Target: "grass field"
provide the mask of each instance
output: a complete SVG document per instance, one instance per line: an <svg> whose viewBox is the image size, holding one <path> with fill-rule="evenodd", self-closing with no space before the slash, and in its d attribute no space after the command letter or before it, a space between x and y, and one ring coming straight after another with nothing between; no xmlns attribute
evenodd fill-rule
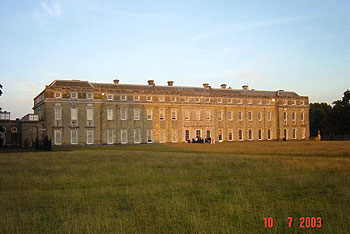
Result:
<svg viewBox="0 0 350 234"><path fill-rule="evenodd" d="M0 233L350 233L350 142L309 142L245 142L225 143L213 145L199 144L148 145L74 148L60 148L52 152L38 152L0 153ZM300 217L322 217L322 228L299 228ZM273 228L265 228L263 217L273 217ZM292 228L288 227L288 217L293 217Z"/></svg>

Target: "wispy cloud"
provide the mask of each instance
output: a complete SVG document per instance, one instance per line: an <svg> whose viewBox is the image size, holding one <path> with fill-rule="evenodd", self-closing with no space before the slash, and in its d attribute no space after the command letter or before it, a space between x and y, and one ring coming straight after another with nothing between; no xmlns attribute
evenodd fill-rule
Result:
<svg viewBox="0 0 350 234"><path fill-rule="evenodd" d="M293 17L289 17L277 19L269 20L254 22L241 23L235 24L231 24L225 25L211 31L205 33L199 34L193 37L192 36L192 41L195 41L208 38L220 34L231 32L249 30L257 28L270 26L290 23L305 20L311 17L308 16L297 16Z"/></svg>
<svg viewBox="0 0 350 234"><path fill-rule="evenodd" d="M36 10L34 15L37 20L42 23L44 21L51 18L56 18L60 16L61 16L62 10L61 11L61 6L57 1L53 0L49 1L42 1L40 5Z"/></svg>

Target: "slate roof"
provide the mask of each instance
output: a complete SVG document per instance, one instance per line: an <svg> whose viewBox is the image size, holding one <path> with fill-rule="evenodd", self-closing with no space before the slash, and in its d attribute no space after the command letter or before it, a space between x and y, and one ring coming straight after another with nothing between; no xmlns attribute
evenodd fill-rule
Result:
<svg viewBox="0 0 350 234"><path fill-rule="evenodd" d="M92 88L113 89L117 89L146 90L150 90L168 92L181 93L179 92L189 93L218 94L229 95L231 94L236 95L259 96L291 96L298 97L299 95L292 91L285 91L281 90L277 91L253 90L253 89L248 90L238 89L232 89L210 88L199 87L179 86L172 86L150 85L124 84L104 83L97 83L85 81L75 80L56 80L48 86L55 87L62 87L60 86L69 87L79 87Z"/></svg>

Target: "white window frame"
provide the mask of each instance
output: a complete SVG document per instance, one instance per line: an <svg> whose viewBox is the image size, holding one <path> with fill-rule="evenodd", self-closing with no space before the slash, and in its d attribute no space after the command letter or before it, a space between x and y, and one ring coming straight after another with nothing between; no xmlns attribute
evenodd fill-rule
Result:
<svg viewBox="0 0 350 234"><path fill-rule="evenodd" d="M195 101L196 103L200 103L200 98L199 97L195 97Z"/></svg>
<svg viewBox="0 0 350 234"><path fill-rule="evenodd" d="M107 140L107 144L114 144L114 129L107 129L106 132L107 135L106 136ZM110 137L111 135L111 139Z"/></svg>
<svg viewBox="0 0 350 234"><path fill-rule="evenodd" d="M55 111L54 116L55 120L61 120L62 118L62 108L59 104L59 106L55 106L54 109L54 113Z"/></svg>
<svg viewBox="0 0 350 234"><path fill-rule="evenodd" d="M286 121L288 120L288 114L285 110L283 113L283 120Z"/></svg>
<svg viewBox="0 0 350 234"><path fill-rule="evenodd" d="M266 100L266 104L269 105L271 105L271 101L270 100Z"/></svg>
<svg viewBox="0 0 350 234"><path fill-rule="evenodd" d="M159 96L159 102L164 102L165 101L165 97L163 96Z"/></svg>
<svg viewBox="0 0 350 234"><path fill-rule="evenodd" d="M176 143L174 142L178 142L177 131L177 129L172 129L171 132L171 142Z"/></svg>
<svg viewBox="0 0 350 234"><path fill-rule="evenodd" d="M152 120L153 118L153 113L152 109L146 109L146 120Z"/></svg>
<svg viewBox="0 0 350 234"><path fill-rule="evenodd" d="M61 99L62 97L62 93L60 92L55 92L54 94L54 98L57 99Z"/></svg>
<svg viewBox="0 0 350 234"><path fill-rule="evenodd" d="M228 119L229 121L233 121L233 111L228 111Z"/></svg>
<svg viewBox="0 0 350 234"><path fill-rule="evenodd" d="M147 142L148 144L153 143L153 133L152 129L147 129Z"/></svg>
<svg viewBox="0 0 350 234"><path fill-rule="evenodd" d="M292 105L296 105L296 100L292 100Z"/></svg>
<svg viewBox="0 0 350 234"><path fill-rule="evenodd" d="M184 112L185 112L184 117L185 120L190 120L190 115L191 113L189 109L185 109Z"/></svg>
<svg viewBox="0 0 350 234"><path fill-rule="evenodd" d="M61 145L62 143L62 130L60 129L54 129L54 144L57 145ZM56 136L59 135L59 137Z"/></svg>
<svg viewBox="0 0 350 234"><path fill-rule="evenodd" d="M229 141L233 141L233 129L229 129L228 140ZM231 138L231 139L230 140L230 138Z"/></svg>
<svg viewBox="0 0 350 234"><path fill-rule="evenodd" d="M140 109L134 109L133 113L134 111L134 120L140 120Z"/></svg>
<svg viewBox="0 0 350 234"><path fill-rule="evenodd" d="M211 120L211 112L212 111L208 110L206 112L206 120L209 121Z"/></svg>
<svg viewBox="0 0 350 234"><path fill-rule="evenodd" d="M218 112L218 121L223 121L223 112L224 111L220 110Z"/></svg>
<svg viewBox="0 0 350 234"><path fill-rule="evenodd" d="M306 128L302 128L302 139L306 139Z"/></svg>
<svg viewBox="0 0 350 234"><path fill-rule="evenodd" d="M295 121L296 121L296 112L293 111L292 114L292 120Z"/></svg>
<svg viewBox="0 0 350 234"><path fill-rule="evenodd" d="M87 107L86 110L86 120L89 121L93 121L94 117L94 111L93 107ZM89 111L91 111L91 115L89 115Z"/></svg>
<svg viewBox="0 0 350 234"><path fill-rule="evenodd" d="M134 95L134 101L139 101L140 99L140 97L138 95Z"/></svg>
<svg viewBox="0 0 350 234"><path fill-rule="evenodd" d="M258 99L257 104L260 105L262 104L262 100L260 99Z"/></svg>
<svg viewBox="0 0 350 234"><path fill-rule="evenodd" d="M87 93L86 94L86 99L92 100L93 98L93 93L91 92Z"/></svg>
<svg viewBox="0 0 350 234"><path fill-rule="evenodd" d="M257 117L258 121L262 121L262 112L258 111L260 112L257 112Z"/></svg>
<svg viewBox="0 0 350 234"><path fill-rule="evenodd" d="M253 103L252 99L248 99L248 104L252 105L251 104Z"/></svg>
<svg viewBox="0 0 350 234"><path fill-rule="evenodd" d="M171 102L176 102L177 98L175 97L171 97Z"/></svg>
<svg viewBox="0 0 350 234"><path fill-rule="evenodd" d="M171 110L171 120L177 120L177 109L173 108Z"/></svg>
<svg viewBox="0 0 350 234"><path fill-rule="evenodd" d="M266 135L267 133L267 140L271 140L272 138L272 132L270 128L268 128L267 131Z"/></svg>
<svg viewBox="0 0 350 234"><path fill-rule="evenodd" d="M247 111L248 121L253 121L253 112L252 111L248 111L248 113Z"/></svg>
<svg viewBox="0 0 350 234"><path fill-rule="evenodd" d="M70 119L74 121L77 121L78 119L78 108L76 107L71 107L70 111L71 117ZM74 117L76 118L73 118Z"/></svg>
<svg viewBox="0 0 350 234"><path fill-rule="evenodd" d="M86 130L86 144L89 145L94 144L94 130L88 129L90 130ZM91 135L91 140L93 141L89 142L89 133L93 133Z"/></svg>
<svg viewBox="0 0 350 234"><path fill-rule="evenodd" d="M146 95L146 99L148 102L152 102L153 98L153 97L148 95L147 97Z"/></svg>
<svg viewBox="0 0 350 234"><path fill-rule="evenodd" d="M189 97L185 97L185 102L189 102Z"/></svg>
<svg viewBox="0 0 350 234"><path fill-rule="evenodd" d="M302 122L304 122L305 116L305 112L303 111L301 111L301 117L300 117Z"/></svg>
<svg viewBox="0 0 350 234"><path fill-rule="evenodd" d="M253 136L253 130L252 129L248 129L248 139L249 141L253 141L254 137Z"/></svg>
<svg viewBox="0 0 350 234"><path fill-rule="evenodd" d="M243 104L242 99L238 99L237 102L237 104L242 104L242 102Z"/></svg>
<svg viewBox="0 0 350 234"><path fill-rule="evenodd" d="M113 99L113 94L106 94L107 98L108 101L112 101Z"/></svg>
<svg viewBox="0 0 350 234"><path fill-rule="evenodd" d="M302 100L300 101L300 105L304 105L305 102Z"/></svg>
<svg viewBox="0 0 350 234"><path fill-rule="evenodd" d="M134 143L136 144L140 144L141 142L141 128L138 128L133 130L134 134Z"/></svg>
<svg viewBox="0 0 350 234"><path fill-rule="evenodd" d="M113 109L111 108L107 108L106 113L107 111L107 120L113 120Z"/></svg>
<svg viewBox="0 0 350 234"><path fill-rule="evenodd" d="M161 128L160 131L159 139L159 143L165 143L166 141L166 132L164 128Z"/></svg>
<svg viewBox="0 0 350 234"><path fill-rule="evenodd" d="M272 113L273 112L269 111L267 113L267 120L270 121L272 120Z"/></svg>
<svg viewBox="0 0 350 234"><path fill-rule="evenodd" d="M232 99L227 99L227 102L231 104L232 103Z"/></svg>
<svg viewBox="0 0 350 234"><path fill-rule="evenodd" d="M218 98L217 101L217 103L222 103L222 98Z"/></svg>
<svg viewBox="0 0 350 234"><path fill-rule="evenodd" d="M126 95L120 95L120 100L122 101L126 101L127 99Z"/></svg>
<svg viewBox="0 0 350 234"><path fill-rule="evenodd" d="M240 111L238 113L238 119L239 121L243 121L244 118L243 113L244 112Z"/></svg>
<svg viewBox="0 0 350 234"><path fill-rule="evenodd" d="M71 139L70 143L73 145L78 144L78 130L74 129L71 129ZM73 137L73 132L75 132L75 137Z"/></svg>
<svg viewBox="0 0 350 234"><path fill-rule="evenodd" d="M128 117L127 114L128 116L127 112L127 108L121 108L120 111L120 119L123 120L127 120ZM125 114L123 117L123 112Z"/></svg>
<svg viewBox="0 0 350 234"><path fill-rule="evenodd" d="M206 103L210 103L210 98L206 98Z"/></svg>
<svg viewBox="0 0 350 234"><path fill-rule="evenodd" d="M127 130L125 129L121 129L121 135L120 136L121 144L127 144L128 142L128 137ZM123 139L123 135L125 132L125 139Z"/></svg>
<svg viewBox="0 0 350 234"><path fill-rule="evenodd" d="M289 129L285 128L283 130L283 137L287 137L285 138L288 139L288 130ZM284 135L284 133L285 133L285 134Z"/></svg>
<svg viewBox="0 0 350 234"><path fill-rule="evenodd" d="M224 130L220 129L218 131L218 142L223 142L223 131Z"/></svg>
<svg viewBox="0 0 350 234"><path fill-rule="evenodd" d="M239 141L243 141L244 139L244 131L242 129L238 129L238 139Z"/></svg>
<svg viewBox="0 0 350 234"><path fill-rule="evenodd" d="M196 110L195 113L196 120L201 120L201 111L200 110Z"/></svg>
<svg viewBox="0 0 350 234"><path fill-rule="evenodd" d="M159 111L159 120L163 121L166 119L166 115L165 112L166 114L165 108L160 108Z"/></svg>
<svg viewBox="0 0 350 234"><path fill-rule="evenodd" d="M258 140L263 140L263 132L261 128L259 128L258 131Z"/></svg>
<svg viewBox="0 0 350 234"><path fill-rule="evenodd" d="M78 93L76 92L71 92L70 96L72 100L73 99L77 99L78 97ZM73 97L73 93L75 96L76 97Z"/></svg>
<svg viewBox="0 0 350 234"><path fill-rule="evenodd" d="M292 137L293 139L297 139L297 130L298 129L294 128L292 130Z"/></svg>

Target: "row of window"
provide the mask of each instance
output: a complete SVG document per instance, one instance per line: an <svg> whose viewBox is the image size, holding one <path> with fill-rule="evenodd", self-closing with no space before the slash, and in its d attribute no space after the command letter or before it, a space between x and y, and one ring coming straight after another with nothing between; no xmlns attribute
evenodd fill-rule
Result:
<svg viewBox="0 0 350 234"><path fill-rule="evenodd" d="M192 118L194 117L194 120L204 120L203 111L205 114L205 120L211 120L212 111L205 111L197 110L193 111L186 109L184 112L184 120L191 120L191 113L194 113L194 116L192 114ZM70 108L71 114L71 120L76 121L78 120L78 107ZM120 120L128 120L128 109L124 108L120 108ZM62 120L62 109L60 105L55 108L55 120ZM93 114L94 110L93 107L87 107L86 112L87 120L93 121ZM107 116L107 120L114 120L114 112L112 108L106 108ZM159 108L159 120L166 120L166 108ZM140 109L133 109L133 120L140 120ZM146 109L146 120L153 120L153 109ZM177 109L171 108L171 112L170 116L171 120L177 120ZM224 118L224 111L217 111L217 119L221 122ZM256 117L258 121L262 121L263 117L263 112L256 112ZM253 112L248 110L247 115L248 121L253 121ZM227 112L227 117L229 121L233 121L233 114L232 110ZM244 118L244 113L240 111L238 113L238 120L243 122ZM272 121L272 112L266 112L266 117L268 121ZM292 121L296 121L297 112L291 112ZM287 121L288 112L283 112L283 120ZM304 122L304 113L302 110L300 113L300 120Z"/></svg>
<svg viewBox="0 0 350 234"><path fill-rule="evenodd" d="M203 98L199 97L189 98L191 97L184 97L184 102L189 102L191 101L197 103L213 103L213 98L207 97ZM224 101L229 104L234 104L235 99L236 100L236 104L243 104L243 99L224 98L216 98L216 103L224 103ZM106 96L106 99L110 101L114 100L114 95L112 94L107 94L101 93ZM74 92L70 93L70 98L72 99L76 99L78 98L78 94L77 92ZM267 105L271 105L271 102L275 102L275 99L265 99L264 103ZM155 101L154 97L149 95L150 96L146 96L146 101L151 102ZM138 95L134 95L131 101L140 101L140 96ZM119 95L120 99L119 100L123 101L127 101L127 95ZM157 97L159 102L164 102L165 100L165 96L155 96ZM61 92L56 92L55 94L55 98L59 99L63 97L62 96ZM169 98L171 102L176 102L178 101L178 97L173 96ZM86 99L93 99L93 93L86 93ZM263 99L259 99L255 102L259 105L263 105ZM247 104L253 104L253 99L247 99ZM291 100L291 105L296 105L296 100ZM287 100L283 100L283 105L287 105L288 101ZM300 105L304 105L304 100L300 100Z"/></svg>
<svg viewBox="0 0 350 234"><path fill-rule="evenodd" d="M253 140L255 139L260 140L265 140L263 139L272 140L272 134L271 129L266 129L266 133L265 138L262 129L257 130L257 135L255 138L253 129L248 129L246 140ZM136 129L132 129L131 133L133 137L133 143L137 144L141 142L141 127ZM62 130L58 129L54 129L54 145L62 145ZM107 144L115 144L115 130L111 129L107 129ZM86 144L94 144L94 130L86 130ZM129 143L128 140L128 130L124 129L120 131L120 142L123 144ZM71 130L71 144L78 144L78 130ZM147 143L153 143L153 133L152 129L146 129L146 139ZM160 129L159 140L160 143L166 143L166 129ZM178 142L177 129L171 129L171 142ZM244 130L239 129L236 136L239 141L244 141ZM228 129L228 141L233 141L234 139L233 129ZM195 131L195 138L203 138L202 134L202 130L199 129ZM292 133L291 135L292 139L297 139L297 128L291 129ZM223 130L218 130L218 141L221 142L223 141ZM185 130L185 139L186 141L190 140L190 130ZM305 140L306 134L306 129L302 127L301 132L301 138ZM283 136L287 139L289 138L288 129L284 128L283 131ZM211 131L207 129L206 134L206 138L211 138Z"/></svg>

